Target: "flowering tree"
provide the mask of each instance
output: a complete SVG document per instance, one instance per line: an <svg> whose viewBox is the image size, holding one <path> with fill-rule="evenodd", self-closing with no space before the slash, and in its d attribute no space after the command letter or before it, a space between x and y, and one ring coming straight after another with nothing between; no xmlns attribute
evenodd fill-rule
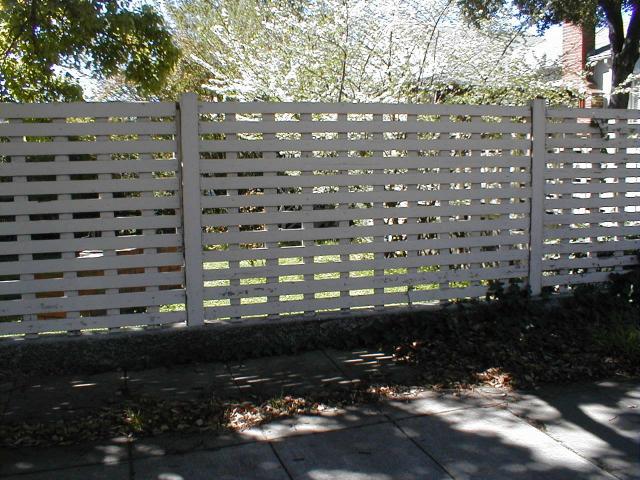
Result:
<svg viewBox="0 0 640 480"><path fill-rule="evenodd" d="M640 57L640 0L457 0L467 18L477 22L483 21L496 15L508 4L513 4L520 18L543 30L554 24L569 22L591 27L598 23L608 27L611 53L611 66L612 76L611 80L612 94L609 106L613 108L627 108L631 83L638 80L638 75L634 75L634 68ZM626 14L630 15L628 25L625 31L623 17Z"/></svg>
<svg viewBox="0 0 640 480"><path fill-rule="evenodd" d="M171 86L176 91L195 88L209 98L250 100L374 101L449 100L452 93L473 91L475 101L488 101L490 92L507 92L515 86L529 99L545 89L552 91L548 82L556 66L530 53L526 24L516 24L507 12L479 22L474 26L467 25L456 1L449 0L248 0L174 0L166 6L177 43L184 53ZM512 101L508 94L500 100Z"/></svg>

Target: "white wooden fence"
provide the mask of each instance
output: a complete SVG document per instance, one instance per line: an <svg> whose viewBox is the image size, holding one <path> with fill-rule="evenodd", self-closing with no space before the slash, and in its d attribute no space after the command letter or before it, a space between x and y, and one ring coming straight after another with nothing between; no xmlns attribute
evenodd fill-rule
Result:
<svg viewBox="0 0 640 480"><path fill-rule="evenodd" d="M265 103L199 103L193 94L185 94L179 103L0 104L0 335L21 335L185 323L192 324L295 317L352 315L360 309L408 308L485 295L489 281L523 281L537 295L545 286L559 291L578 283L606 281L610 273L638 263L634 254L640 247L640 111L548 109L540 99L529 107L366 104Z"/></svg>

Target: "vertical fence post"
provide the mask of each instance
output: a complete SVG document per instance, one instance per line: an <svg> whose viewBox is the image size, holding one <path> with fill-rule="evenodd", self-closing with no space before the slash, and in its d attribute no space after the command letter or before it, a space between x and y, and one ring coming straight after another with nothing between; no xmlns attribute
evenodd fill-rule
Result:
<svg viewBox="0 0 640 480"><path fill-rule="evenodd" d="M179 121L179 145L181 169L182 215L184 250L187 325L191 326L204 324L203 289L203 265L202 242L200 173L198 100L196 94L187 93L180 96L179 107L180 112Z"/></svg>
<svg viewBox="0 0 640 480"><path fill-rule="evenodd" d="M531 175L531 192L529 262L529 287L533 296L541 294L542 272L542 265L544 234L544 216L545 184L544 175L546 164L546 101L542 99L534 99L531 105L532 142L530 171Z"/></svg>

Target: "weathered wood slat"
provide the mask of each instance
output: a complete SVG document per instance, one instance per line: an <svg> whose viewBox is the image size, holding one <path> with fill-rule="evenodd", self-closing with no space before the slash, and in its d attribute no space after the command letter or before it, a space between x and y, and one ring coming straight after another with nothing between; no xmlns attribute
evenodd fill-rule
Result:
<svg viewBox="0 0 640 480"><path fill-rule="evenodd" d="M19 123L0 123L0 136L40 137L59 136L111 135L173 135L177 133L175 122L159 121L138 121L121 121L105 122L107 121L61 123L57 122Z"/></svg>
<svg viewBox="0 0 640 480"><path fill-rule="evenodd" d="M176 104L171 102L70 102L68 103L31 103L27 104L7 103L0 103L0 118L9 119L42 118L75 118L98 117L167 117L174 116L176 112Z"/></svg>
<svg viewBox="0 0 640 480"><path fill-rule="evenodd" d="M545 207L548 209L560 209L583 208L610 207L635 207L640 206L640 196L636 197L620 195L619 196L607 197L572 198L545 199Z"/></svg>
<svg viewBox="0 0 640 480"><path fill-rule="evenodd" d="M0 335L19 335L52 332L64 333L68 331L78 331L90 329L98 329L160 325L180 323L187 319L184 311L162 313L141 313L62 319L39 320L15 322L0 322Z"/></svg>
<svg viewBox="0 0 640 480"><path fill-rule="evenodd" d="M184 281L184 272L163 272L161 273L127 274L104 276L106 275L66 278L61 278L30 280L0 281L0 294L9 295L29 293L74 291L101 290L115 288L125 288L155 286L165 285L170 286L182 285Z"/></svg>
<svg viewBox="0 0 640 480"><path fill-rule="evenodd" d="M544 245L543 253L547 254L552 253L575 253L598 252L607 251L605 252L622 251L631 251L640 249L640 239L634 240L614 240L603 242L599 242L595 241L591 242L578 242L570 243L548 244Z"/></svg>
<svg viewBox="0 0 640 480"><path fill-rule="evenodd" d="M557 133L590 134L598 136L606 135L607 133L624 134L632 134L640 130L638 124L630 124L625 121L621 124L620 121L613 124L608 124L606 123L602 125L602 130L597 126L590 123L565 122L561 123L551 122L547 122L547 133Z"/></svg>
<svg viewBox="0 0 640 480"><path fill-rule="evenodd" d="M516 199L524 201L530 197L531 191L527 186L520 188L499 188L473 189L469 188L461 189L400 191L388 190L376 192L360 192L319 193L307 194L303 193L279 194L233 195L205 195L201 200L202 208L227 208L257 206L261 206L335 204L352 204L377 202L426 201L460 201L469 200Z"/></svg>
<svg viewBox="0 0 640 480"><path fill-rule="evenodd" d="M546 141L547 148L598 148L636 148L640 147L640 139L634 138L599 138L595 137L585 138L579 138L573 137L571 138L551 138Z"/></svg>
<svg viewBox="0 0 640 480"><path fill-rule="evenodd" d="M85 250L121 250L143 248L156 248L171 247L182 248L182 236L175 234L157 234L155 235L126 235L114 237L89 237L73 239L55 240L40 240L5 242L0 243L0 249L4 255L31 253L68 252L79 252Z"/></svg>
<svg viewBox="0 0 640 480"><path fill-rule="evenodd" d="M552 118L556 117L565 118L591 118L600 120L613 119L640 119L640 110L628 109L629 110L597 108L576 108L559 107L555 108L549 108L547 111L547 118Z"/></svg>
<svg viewBox="0 0 640 480"><path fill-rule="evenodd" d="M638 227L636 226L624 227L626 226L599 227L589 226L591 227L579 228L560 228L556 229L550 228L545 228L545 239L572 239L592 237L620 236L633 235L637 235L638 231Z"/></svg>
<svg viewBox="0 0 640 480"><path fill-rule="evenodd" d="M588 283L597 283L609 281L612 272L586 272L584 273L578 273L563 275L546 275L542 277L542 286L569 285L576 285Z"/></svg>
<svg viewBox="0 0 640 480"><path fill-rule="evenodd" d="M269 151L273 152L290 151L379 151L402 150L500 150L504 149L515 150L525 150L530 148L531 140L511 139L490 140L486 139L453 139L397 140L345 140L321 139L319 140L200 140L200 152L236 152ZM157 149L149 151L163 151ZM104 142L108 143L119 143L117 142Z"/></svg>
<svg viewBox="0 0 640 480"><path fill-rule="evenodd" d="M0 222L0 235L17 235L49 233L83 232L98 231L121 230L134 230L148 228L173 228L181 226L181 219L176 215L159 215L147 217L138 216L109 218L98 221L94 219L54 220L43 220L28 222Z"/></svg>
<svg viewBox="0 0 640 480"><path fill-rule="evenodd" d="M545 174L545 179L563 179L586 178L598 179L611 178L624 178L631 177L633 178L640 177L640 168L627 168L623 167L617 168L604 168L593 167L589 168L568 168L548 170Z"/></svg>
<svg viewBox="0 0 640 480"><path fill-rule="evenodd" d="M573 163L614 163L618 164L635 163L640 161L640 155L623 151L612 153L602 153L599 149L595 149L589 152L584 152L564 151L558 152L548 151L546 155L547 162L552 163L556 162Z"/></svg>
<svg viewBox="0 0 640 480"><path fill-rule="evenodd" d="M177 145L175 140L132 140L128 141L80 141L58 142L46 142L0 143L0 155L15 156L13 155L26 156L74 155L83 154L122 154L155 153L175 152Z"/></svg>
<svg viewBox="0 0 640 480"><path fill-rule="evenodd" d="M501 236L467 237L457 237L449 239L433 238L435 239L411 240L393 242L359 243L336 245L325 245L320 247L308 246L303 248L312 249L309 253L319 256L332 256L395 251L416 251L437 250L445 247L453 249L479 247L510 247L523 244L526 248L527 238L523 235L499 235ZM248 266L235 269L221 267L205 269L204 276L205 281L242 278L269 277L304 274L337 272L354 270L353 265L361 265L351 262L320 262L309 264L288 264L269 266ZM425 261L430 259L424 257L433 257L435 262L436 255L423 255L422 257ZM295 249L288 249L295 254Z"/></svg>
<svg viewBox="0 0 640 480"><path fill-rule="evenodd" d="M332 209L323 209L304 211L286 212L223 214L206 214L201 216L203 224L211 227L234 225L279 224L305 222L319 222L382 218L402 218L409 219L444 216L495 215L510 213L528 213L529 209L526 204L511 205L504 204L502 205L475 205L434 207L430 206L412 207L366 208Z"/></svg>
<svg viewBox="0 0 640 480"><path fill-rule="evenodd" d="M237 213L227 214L223 213L202 215L202 223L208 226L247 225L267 225L306 222L320 222L382 218L402 218L407 219L443 216L496 215L508 213L528 213L529 209L526 204L506 205L475 205L432 207L433 206L411 207L365 208L324 209L294 212L246 213Z"/></svg>
<svg viewBox="0 0 640 480"><path fill-rule="evenodd" d="M229 317L237 317L273 314L278 314L340 308L352 308L394 304L407 305L411 302L420 302L451 299L456 298L476 298L486 294L486 287L475 287L453 288L430 290L423 290L408 292L365 295L297 301L287 301L230 306L206 307L205 314L207 319L213 319Z"/></svg>
<svg viewBox="0 0 640 480"><path fill-rule="evenodd" d="M200 134L253 133L346 133L352 132L363 133L394 132L431 133L501 133L508 134L515 133L526 134L530 132L530 125L522 123L504 122L461 121L440 120L438 121L249 121L221 122L201 121L199 127Z"/></svg>
<svg viewBox="0 0 640 480"><path fill-rule="evenodd" d="M47 181L35 181L23 183L19 183L11 182L2 184L2 196L25 195L73 194L80 193L130 192L159 191L166 191L177 190L179 187L179 181L175 178L168 178L164 179L128 179L106 180L69 180Z"/></svg>
<svg viewBox="0 0 640 480"><path fill-rule="evenodd" d="M44 162L40 162L0 163L0 176L32 176L43 175L43 171L48 175L64 175L87 174L114 173L172 172L179 170L179 162L175 159L168 160L107 160L62 162L58 161Z"/></svg>
<svg viewBox="0 0 640 480"><path fill-rule="evenodd" d="M0 316L21 315L54 312L64 312L144 306L149 306L185 303L185 292L178 290L163 290L154 292L109 294L101 295L86 295L70 297L57 297L39 298L27 300L0 301Z"/></svg>
<svg viewBox="0 0 640 480"><path fill-rule="evenodd" d="M199 107L200 114L211 113L302 113L367 114L402 114L429 115L457 115L525 117L530 117L530 110L526 107L520 107L489 105L458 105L436 104L403 104L381 103L333 103L299 102L212 102L208 103L200 102Z"/></svg>
<svg viewBox="0 0 640 480"><path fill-rule="evenodd" d="M501 250L497 251L477 252L471 254L462 253L454 254L444 254L407 257L384 258L380 261L359 260L351 262L352 270L360 270L390 268L399 268L407 266L420 267L420 266L474 263L525 259L529 256L525 250ZM204 261L217 262L267 259L292 258L330 255L331 250L321 246L310 246L308 247L294 247L271 249L238 250L222 252L204 252ZM390 246L389 251L396 250ZM339 249L333 249L333 252L339 251Z"/></svg>
<svg viewBox="0 0 640 480"><path fill-rule="evenodd" d="M548 182L545 186L545 194L560 193L589 193L594 194L609 193L632 192L640 192L640 182L629 182L607 183L596 183L580 184L572 183L550 184Z"/></svg>
<svg viewBox="0 0 640 480"><path fill-rule="evenodd" d="M303 157L292 157L266 160L262 159L201 159L201 173L263 172L268 171L278 172L291 171L338 170L392 169L411 168L471 168L494 167L513 167L515 171L529 166L529 161L527 157L501 154L488 156L433 156L411 157L402 156L388 157L374 156L370 157L348 156L329 156L309 158Z"/></svg>
<svg viewBox="0 0 640 480"><path fill-rule="evenodd" d="M399 184L407 184L430 185L446 183L486 183L509 182L527 182L531 175L527 172L506 172L488 173L437 173L420 175L398 174L335 175L300 175L268 176L244 176L205 178L201 179L201 187L205 189L239 189L262 188L305 187L318 186L386 185Z"/></svg>
<svg viewBox="0 0 640 480"><path fill-rule="evenodd" d="M2 262L2 275L32 274L80 271L93 271L150 267L179 266L183 264L182 254L177 253L163 253L157 254L122 255L114 256L102 256L95 258L81 258L54 260L37 260L17 262Z"/></svg>
<svg viewBox="0 0 640 480"><path fill-rule="evenodd" d="M98 199L59 200L23 202L0 202L0 216L4 215L8 216L26 214L45 214L91 212L152 210L171 209L177 209L181 207L179 198L173 196L164 197L138 197Z"/></svg>
<svg viewBox="0 0 640 480"><path fill-rule="evenodd" d="M594 212L582 214L569 214L549 215L545 217L544 221L545 225L566 225L588 223L617 222L640 222L640 211L636 212L618 212L604 213Z"/></svg>
<svg viewBox="0 0 640 480"><path fill-rule="evenodd" d="M588 268L611 267L615 266L632 265L637 264L637 255L629 255L627 256L620 256L588 258L553 259L543 260L543 268L546 270L567 269Z"/></svg>
<svg viewBox="0 0 640 480"><path fill-rule="evenodd" d="M319 228L306 230L302 229L298 230L294 229L267 232L255 231L208 233L203 235L203 243L209 244L244 243L250 244L268 241L272 242L348 238L358 238L376 236L411 234L476 232L489 231L529 229L529 219L509 219L507 220L458 221L438 223L410 223L393 225L335 227ZM266 239L263 233L267 233L268 237Z"/></svg>
<svg viewBox="0 0 640 480"><path fill-rule="evenodd" d="M422 272L414 274L356 277L293 282L267 283L217 287L205 287L205 299L222 299L237 296L244 298L252 297L315 293L340 291L344 292L361 289L422 285L431 283L475 281L493 279L506 279L527 276L527 267L519 266L504 268L495 268L452 270L447 270L436 272Z"/></svg>

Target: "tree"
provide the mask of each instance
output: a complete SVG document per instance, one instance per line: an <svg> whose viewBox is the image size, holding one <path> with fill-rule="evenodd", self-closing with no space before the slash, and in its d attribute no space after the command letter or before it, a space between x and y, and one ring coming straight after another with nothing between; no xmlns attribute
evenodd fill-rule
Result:
<svg viewBox="0 0 640 480"><path fill-rule="evenodd" d="M499 10L510 4L516 7L520 16L527 19L542 31L554 24L569 22L591 28L598 24L608 25L611 50L612 80L612 94L610 104L611 108L627 108L629 97L629 90L624 88L640 56L640 0L457 0L468 18L475 22L493 17ZM623 18L624 13L630 14L629 23L625 33Z"/></svg>
<svg viewBox="0 0 640 480"><path fill-rule="evenodd" d="M78 72L83 72L94 78L104 78L121 73L126 81L136 84L142 92L154 92L160 89L178 58L179 51L175 45L161 15L148 5L133 7L130 0L0 0L0 101L49 101L82 99L82 88Z"/></svg>
<svg viewBox="0 0 640 480"><path fill-rule="evenodd" d="M515 25L511 17L503 15L479 21L477 26L471 28L465 24L456 0L172 0L167 9L176 40L183 53L165 95L170 97L182 90L195 88L205 98L251 100L364 101L452 101L454 92L474 90L467 98L477 102L489 102L497 98L505 104L540 94L539 88L558 68L542 59L532 59L528 49L528 35L523 25ZM518 98L509 95L511 86L518 84ZM523 84L522 78L533 80Z"/></svg>

